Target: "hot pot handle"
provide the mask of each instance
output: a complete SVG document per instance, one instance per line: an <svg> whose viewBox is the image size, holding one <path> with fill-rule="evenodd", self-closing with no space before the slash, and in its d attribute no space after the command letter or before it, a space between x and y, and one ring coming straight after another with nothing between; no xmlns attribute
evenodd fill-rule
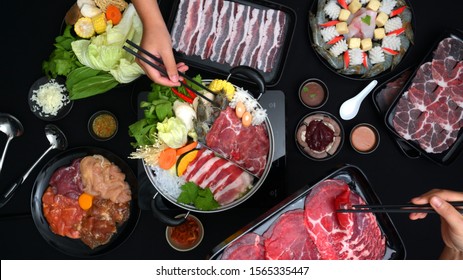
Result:
<svg viewBox="0 0 463 280"><path fill-rule="evenodd" d="M227 79L227 80L233 75L242 75L246 77L256 84L258 87L259 92L260 92L258 97L254 96L258 101L262 95L265 91L266 86L265 83L264 77L255 69L251 67L242 65L243 66L238 66L230 69L229 73L230 73Z"/></svg>
<svg viewBox="0 0 463 280"><path fill-rule="evenodd" d="M163 213L160 209L157 208L157 204L156 203L161 201L162 197L158 195L158 191L153 197L151 201L151 208L153 216L160 220L163 223L169 226L177 226L185 222L190 212L188 210L188 212L185 216L178 218L173 218L169 217Z"/></svg>

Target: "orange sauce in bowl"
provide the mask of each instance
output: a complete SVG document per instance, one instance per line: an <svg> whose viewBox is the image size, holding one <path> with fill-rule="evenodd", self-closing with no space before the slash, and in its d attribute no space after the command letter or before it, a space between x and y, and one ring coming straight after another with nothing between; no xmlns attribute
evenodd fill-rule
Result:
<svg viewBox="0 0 463 280"><path fill-rule="evenodd" d="M366 153L367 152L373 151L376 147L378 141L376 132L370 127L366 125L362 125L355 127L351 134L351 141L352 145L357 151Z"/></svg>
<svg viewBox="0 0 463 280"><path fill-rule="evenodd" d="M112 136L116 131L117 127L117 123L115 119L112 115L105 113L102 114L97 116L93 121L92 125L92 129L96 136L102 138L108 138Z"/></svg>

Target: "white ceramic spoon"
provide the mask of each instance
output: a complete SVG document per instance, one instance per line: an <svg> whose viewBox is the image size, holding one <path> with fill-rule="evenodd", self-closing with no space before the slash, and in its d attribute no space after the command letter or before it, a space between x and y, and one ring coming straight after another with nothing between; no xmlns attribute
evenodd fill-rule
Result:
<svg viewBox="0 0 463 280"><path fill-rule="evenodd" d="M345 101L341 106L339 111L340 115L340 117L344 120L350 120L354 118L357 114L359 110L361 104L364 99L373 89L378 83L378 81L377 80L373 80L360 92L355 96Z"/></svg>

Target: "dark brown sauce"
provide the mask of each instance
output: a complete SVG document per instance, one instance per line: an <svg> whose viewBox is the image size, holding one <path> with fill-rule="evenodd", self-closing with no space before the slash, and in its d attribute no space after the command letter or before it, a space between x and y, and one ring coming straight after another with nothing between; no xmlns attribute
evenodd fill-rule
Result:
<svg viewBox="0 0 463 280"><path fill-rule="evenodd" d="M310 149L317 151L323 151L333 142L334 136L334 131L329 127L321 120L313 120L308 124L306 131L306 142Z"/></svg>

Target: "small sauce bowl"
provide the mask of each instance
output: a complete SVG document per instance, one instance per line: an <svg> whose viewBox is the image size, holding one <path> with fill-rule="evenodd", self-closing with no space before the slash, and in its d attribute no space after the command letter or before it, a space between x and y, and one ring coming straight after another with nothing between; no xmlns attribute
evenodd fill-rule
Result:
<svg viewBox="0 0 463 280"><path fill-rule="evenodd" d="M104 141L108 140L114 137L118 130L118 122L116 116L112 113L106 110L102 110L97 112L90 117L88 124L88 129L90 134L95 140Z"/></svg>
<svg viewBox="0 0 463 280"><path fill-rule="evenodd" d="M376 150L379 145L380 140L380 136L378 131L375 127L370 124L366 123L362 123L357 125L351 130L350 137L350 142L353 149L359 153L363 154L367 154L371 153Z"/></svg>
<svg viewBox="0 0 463 280"><path fill-rule="evenodd" d="M204 236L204 229L202 224L198 218L190 214L187 217L185 222L179 225L174 227L168 226L166 229L166 237L167 241L171 247L178 251L189 251L197 247L201 242ZM184 217L186 214L176 215L176 218Z"/></svg>
<svg viewBox="0 0 463 280"><path fill-rule="evenodd" d="M315 78L311 78L304 81L301 85L299 89L299 98L303 105L311 109L317 109L323 106L327 102L329 94L328 88L324 82Z"/></svg>

